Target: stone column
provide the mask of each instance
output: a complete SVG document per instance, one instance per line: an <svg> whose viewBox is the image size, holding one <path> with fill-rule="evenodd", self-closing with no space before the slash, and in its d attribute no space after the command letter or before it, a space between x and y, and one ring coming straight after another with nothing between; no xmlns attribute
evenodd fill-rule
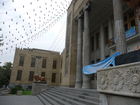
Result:
<svg viewBox="0 0 140 105"><path fill-rule="evenodd" d="M138 31L139 34L140 32L140 7L137 7L136 10L136 24Z"/></svg>
<svg viewBox="0 0 140 105"><path fill-rule="evenodd" d="M82 18L81 15L78 19L78 29L77 42L77 66L76 77L76 81L75 88L81 88L82 86Z"/></svg>
<svg viewBox="0 0 140 105"><path fill-rule="evenodd" d="M83 42L83 66L89 65L90 61L90 40L89 25L89 6L87 5L84 11L84 27ZM90 79L87 75L83 74L83 83L82 88L90 88Z"/></svg>
<svg viewBox="0 0 140 105"><path fill-rule="evenodd" d="M110 20L109 19L108 26L109 38L110 39L114 38L113 37L113 30L112 21Z"/></svg>
<svg viewBox="0 0 140 105"><path fill-rule="evenodd" d="M111 18L108 23L108 28L109 40L111 40L110 44L111 46L114 40L113 38L114 34L114 30L113 32L114 27L113 26ZM110 51L109 55L111 56L113 54L112 49L108 49L110 50L109 53Z"/></svg>
<svg viewBox="0 0 140 105"><path fill-rule="evenodd" d="M104 28L102 24L100 27L100 54L101 60L105 59L105 46L104 33Z"/></svg>
<svg viewBox="0 0 140 105"><path fill-rule="evenodd" d="M126 43L125 35L124 26L123 15L122 4L122 0L113 0L113 4L114 14L114 19L115 31L114 29L115 33L115 35L116 39L115 37L116 41L116 50L122 53L126 53L127 52Z"/></svg>

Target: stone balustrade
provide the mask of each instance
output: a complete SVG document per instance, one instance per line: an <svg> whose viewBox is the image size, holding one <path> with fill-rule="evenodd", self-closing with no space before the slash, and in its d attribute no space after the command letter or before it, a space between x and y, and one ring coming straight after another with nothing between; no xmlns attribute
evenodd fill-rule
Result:
<svg viewBox="0 0 140 105"><path fill-rule="evenodd" d="M97 89L100 93L107 94L121 95L122 96L135 97L140 98L140 62L136 62L136 63L127 64L114 67L109 68L107 69L99 70L97 73Z"/></svg>

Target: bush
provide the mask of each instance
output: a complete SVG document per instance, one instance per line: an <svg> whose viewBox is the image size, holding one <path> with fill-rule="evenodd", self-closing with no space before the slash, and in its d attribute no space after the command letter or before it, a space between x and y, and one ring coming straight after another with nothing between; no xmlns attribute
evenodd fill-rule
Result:
<svg viewBox="0 0 140 105"><path fill-rule="evenodd" d="M12 94L16 94L17 91L16 88L12 88L10 92Z"/></svg>
<svg viewBox="0 0 140 105"><path fill-rule="evenodd" d="M16 86L14 87L16 88L12 88L10 93L12 94L16 94L18 90L19 92L19 90L23 91L25 90L21 87L23 86L18 85Z"/></svg>

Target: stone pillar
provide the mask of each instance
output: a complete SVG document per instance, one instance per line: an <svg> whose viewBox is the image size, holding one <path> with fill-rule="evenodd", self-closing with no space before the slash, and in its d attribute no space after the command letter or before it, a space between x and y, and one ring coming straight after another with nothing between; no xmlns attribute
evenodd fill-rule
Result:
<svg viewBox="0 0 140 105"><path fill-rule="evenodd" d="M112 21L110 20L109 19L108 26L109 38L110 39L114 38L113 37L113 30Z"/></svg>
<svg viewBox="0 0 140 105"><path fill-rule="evenodd" d="M126 43L125 35L124 26L123 15L122 4L122 0L113 0L113 4L114 14L114 19L115 31L114 29L115 33L115 35L116 39L115 37L116 41L116 50L122 53L126 53L127 52Z"/></svg>
<svg viewBox="0 0 140 105"><path fill-rule="evenodd" d="M83 66L89 65L90 61L90 40L89 25L89 6L86 6L85 10L84 11L84 26L83 41ZM90 88L90 79L87 75L83 74L83 83L82 88Z"/></svg>
<svg viewBox="0 0 140 105"><path fill-rule="evenodd" d="M140 33L140 7L137 7L136 10L136 24L138 33Z"/></svg>
<svg viewBox="0 0 140 105"><path fill-rule="evenodd" d="M114 26L113 28L114 24L113 26L112 21L111 18L108 23L108 28L109 40L111 41L109 45L112 45L114 40L113 38L114 34L114 30L113 32ZM111 56L113 54L112 49L108 49L110 50L109 53L110 51L109 55Z"/></svg>
<svg viewBox="0 0 140 105"><path fill-rule="evenodd" d="M77 44L77 66L76 77L76 81L75 88L81 88L82 86L82 20L81 15L78 19L78 31Z"/></svg>
<svg viewBox="0 0 140 105"><path fill-rule="evenodd" d="M107 96L105 94L101 94L101 92L99 96L100 101L99 105L109 105L108 102Z"/></svg>
<svg viewBox="0 0 140 105"><path fill-rule="evenodd" d="M100 52L101 60L105 59L105 46L104 33L104 28L102 24L100 27Z"/></svg>

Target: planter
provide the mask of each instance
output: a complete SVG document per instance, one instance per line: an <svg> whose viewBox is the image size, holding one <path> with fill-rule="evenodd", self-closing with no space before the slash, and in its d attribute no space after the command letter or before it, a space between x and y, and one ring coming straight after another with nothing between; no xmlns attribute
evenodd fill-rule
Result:
<svg viewBox="0 0 140 105"><path fill-rule="evenodd" d="M48 86L46 83L37 82L33 82L35 83L32 83L32 95L36 95L45 90L49 87Z"/></svg>
<svg viewBox="0 0 140 105"><path fill-rule="evenodd" d="M23 90L22 92L22 90L18 90L17 93L17 95L22 95Z"/></svg>

